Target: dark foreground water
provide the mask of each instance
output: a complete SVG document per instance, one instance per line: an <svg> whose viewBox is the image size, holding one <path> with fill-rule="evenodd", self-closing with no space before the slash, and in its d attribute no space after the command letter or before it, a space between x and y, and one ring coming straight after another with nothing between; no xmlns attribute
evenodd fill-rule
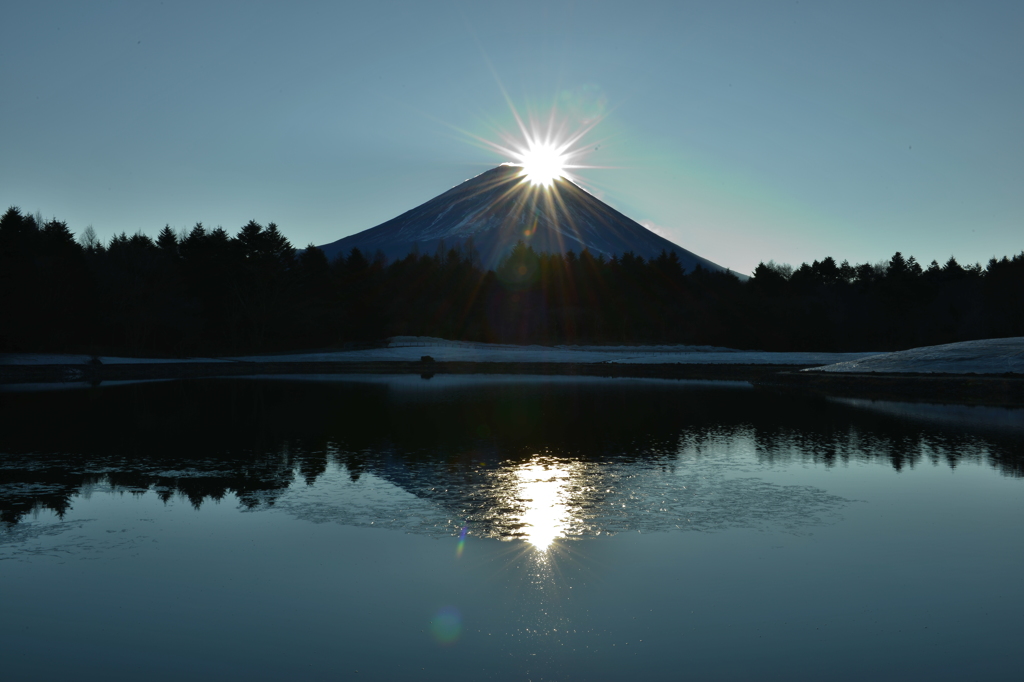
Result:
<svg viewBox="0 0 1024 682"><path fill-rule="evenodd" d="M1021 679L1024 618L1024 412L990 408L949 408L786 398L736 385L631 380L437 376L175 382L0 395L0 680L280 680L438 680Z"/></svg>

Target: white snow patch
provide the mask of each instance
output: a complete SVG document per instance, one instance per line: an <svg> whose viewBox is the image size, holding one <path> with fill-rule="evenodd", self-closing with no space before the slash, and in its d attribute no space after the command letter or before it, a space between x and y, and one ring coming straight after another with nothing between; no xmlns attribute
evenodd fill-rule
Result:
<svg viewBox="0 0 1024 682"><path fill-rule="evenodd" d="M1024 337L978 340L923 347L847 361L802 371L853 373L858 372L990 374L1016 373L1024 375Z"/></svg>

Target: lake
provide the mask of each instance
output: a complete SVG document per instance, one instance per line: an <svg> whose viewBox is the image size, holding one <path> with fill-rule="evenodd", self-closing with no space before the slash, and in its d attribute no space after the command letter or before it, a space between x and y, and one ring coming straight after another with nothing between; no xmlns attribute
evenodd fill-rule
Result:
<svg viewBox="0 0 1024 682"><path fill-rule="evenodd" d="M197 380L0 393L0 675L5 680L67 679L450 680L1020 679L1019 636L1024 628L1024 410L986 407L951 407L793 397L752 389L748 384L624 379L436 375Z"/></svg>

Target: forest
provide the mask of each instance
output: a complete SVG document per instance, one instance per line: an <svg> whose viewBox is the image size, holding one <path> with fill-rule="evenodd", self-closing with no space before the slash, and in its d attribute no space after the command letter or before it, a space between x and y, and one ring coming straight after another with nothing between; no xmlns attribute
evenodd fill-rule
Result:
<svg viewBox="0 0 1024 682"><path fill-rule="evenodd" d="M142 233L119 235L103 244L88 227L76 238L65 222L26 214L12 206L0 219L0 352L57 352L160 357L244 354L373 345L395 335L423 335L458 340L528 344L693 344L776 351L882 351L982 338L1024 336L1024 253L965 267L954 259L925 266L898 252L885 262L855 265L829 257L796 267L761 262L749 279L702 269L685 272L674 252L647 259L628 253L608 258L588 252L559 254L538 253L520 241L495 270L483 271L471 241L447 248L442 241L432 253L413 252L391 263L381 255L353 251L331 262L314 246L296 250L276 225L250 221L233 236L221 227L209 229L200 224L177 233L166 225L154 239Z"/></svg>

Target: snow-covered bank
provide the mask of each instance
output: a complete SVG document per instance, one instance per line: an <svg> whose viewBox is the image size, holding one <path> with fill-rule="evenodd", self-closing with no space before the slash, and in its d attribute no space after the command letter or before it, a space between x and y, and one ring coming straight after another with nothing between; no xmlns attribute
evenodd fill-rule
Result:
<svg viewBox="0 0 1024 682"><path fill-rule="evenodd" d="M803 370L807 372L866 373L864 372L900 373L1003 374L1007 373L1024 374L1024 337L998 339L988 339L917 348L845 361L825 366Z"/></svg>

